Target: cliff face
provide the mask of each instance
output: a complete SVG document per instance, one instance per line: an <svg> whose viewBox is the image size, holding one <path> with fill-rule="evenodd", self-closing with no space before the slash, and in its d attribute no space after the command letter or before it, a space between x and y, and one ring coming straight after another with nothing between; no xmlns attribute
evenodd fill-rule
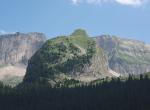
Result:
<svg viewBox="0 0 150 110"><path fill-rule="evenodd" d="M74 33L69 36L63 36L59 37L49 40L43 45L41 49L36 52L30 60L28 65L26 74L23 82L29 82L46 81L51 83L49 84L56 84L56 83L64 80L65 79L75 79L86 82L89 81L108 76L111 76L108 72L108 68L107 61L102 49L99 47L93 39L88 37L88 36L84 30L76 30Z"/></svg>
<svg viewBox="0 0 150 110"><path fill-rule="evenodd" d="M35 52L45 43L46 39L45 35L41 33L30 33L26 34L20 33L16 33L14 34L10 34L0 35L0 80L4 80L6 81L9 77L9 79L13 77L23 77L25 73L26 69L26 68L28 61Z"/></svg>
<svg viewBox="0 0 150 110"><path fill-rule="evenodd" d="M145 73L150 71L150 46L146 44L145 43L140 41L127 39L123 39L121 38L104 35L104 36L97 37L96 39L98 42L99 46L103 48L108 59L109 65L110 68L116 72L117 72L123 75L134 74L138 74Z"/></svg>
<svg viewBox="0 0 150 110"><path fill-rule="evenodd" d="M9 64L22 63L27 64L28 59L38 50L36 49L39 49L46 40L45 36L43 35L45 34L39 33L30 33L26 34L16 33L17 34L0 35L0 65L5 65Z"/></svg>

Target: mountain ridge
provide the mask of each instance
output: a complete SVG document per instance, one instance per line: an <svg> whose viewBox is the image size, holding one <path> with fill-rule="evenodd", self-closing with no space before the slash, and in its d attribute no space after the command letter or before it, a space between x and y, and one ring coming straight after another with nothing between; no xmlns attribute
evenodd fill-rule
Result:
<svg viewBox="0 0 150 110"><path fill-rule="evenodd" d="M109 65L110 68L115 71L123 75L136 74L140 74L145 73L150 71L150 51L149 44L147 44L141 41L129 39L127 39L115 37L110 36L106 35L107 36L100 36L96 38L98 40L99 46L101 46L105 52L106 55L108 59Z"/></svg>
<svg viewBox="0 0 150 110"><path fill-rule="evenodd" d="M51 80L48 81L52 83L58 82L62 79L63 80L66 78L73 79L85 82L89 82L93 80L109 77L113 77L128 76L130 73L135 75L150 72L150 45L138 40L129 39L117 37L116 36L104 35L96 37L89 37L85 30L81 29L76 29L71 35L65 36L60 36L47 40L45 34L36 32L26 33L27 34L16 32L18 33L10 34L0 35L0 65L1 63L0 71L4 71L9 74L1 74L0 78L5 76L7 79L3 78L0 79L6 82L7 80L13 82L14 77L10 78L9 75L12 76L12 71L14 71L23 77L25 74L25 70L27 66L28 61L30 58L29 65L27 71L31 70L31 62L37 54L37 53L42 55L44 52L47 54L40 58L40 56L37 60L36 64L41 63L43 65L42 59L48 57L52 57L45 60L46 68L48 64L53 65L54 70L51 70L55 74L54 69L56 72L64 73L59 75L55 73L56 77L54 78L57 81ZM63 68L67 67L68 62L72 63L79 62L72 66L70 71L64 72ZM91 52L96 50L96 54L91 55L87 56L87 49L89 48ZM90 60L87 59L84 61L89 63L82 64L83 59L91 56ZM48 68L37 71L50 71ZM23 71L19 69L21 69L23 64ZM55 54L54 58L51 54ZM56 56L58 59L54 60ZM91 45L88 48L89 43ZM28 71L27 74L31 74ZM24 79L26 79L26 75ZM94 47L93 49L92 44ZM64 67L62 66L67 65Z"/></svg>

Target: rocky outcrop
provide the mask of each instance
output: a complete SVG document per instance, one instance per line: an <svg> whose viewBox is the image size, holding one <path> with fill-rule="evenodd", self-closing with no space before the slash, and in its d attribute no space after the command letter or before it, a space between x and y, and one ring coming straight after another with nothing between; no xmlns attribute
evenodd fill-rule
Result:
<svg viewBox="0 0 150 110"><path fill-rule="evenodd" d="M0 35L0 64L1 66L9 64L22 63L27 64L28 59L30 59L30 58L42 45L46 40L46 38L44 34L40 33L31 33L25 34L21 33L17 32L19 33L4 35Z"/></svg>
<svg viewBox="0 0 150 110"><path fill-rule="evenodd" d="M45 43L46 39L45 35L41 33L29 33L25 34L17 32L18 33L10 34L0 35L0 80L6 82L8 81L6 80L12 78L17 77L23 77L25 75L26 69L28 62L28 61L35 52Z"/></svg>
<svg viewBox="0 0 150 110"><path fill-rule="evenodd" d="M85 31L79 29L69 36L62 36L52 39L48 40L42 47L42 48L35 53L29 61L29 65L28 65L26 74L24 78L23 83L28 83L28 82L32 83L41 81L48 82L51 84L55 84L66 79L74 79L86 82L94 80L99 78L103 78L107 76L111 76L111 75L108 71L108 66L106 58L103 51L96 43L92 38L89 38Z"/></svg>
<svg viewBox="0 0 150 110"><path fill-rule="evenodd" d="M150 46L146 44L143 42L135 40L119 38L114 36L104 35L102 36L94 38L98 41L99 46L103 48L107 57L109 63L109 67L114 71L123 75L134 74L140 74L145 73L150 71Z"/></svg>

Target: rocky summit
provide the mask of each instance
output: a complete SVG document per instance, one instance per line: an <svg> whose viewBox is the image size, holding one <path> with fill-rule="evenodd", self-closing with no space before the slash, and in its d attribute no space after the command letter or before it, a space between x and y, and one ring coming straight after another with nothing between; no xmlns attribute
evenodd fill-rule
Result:
<svg viewBox="0 0 150 110"><path fill-rule="evenodd" d="M32 83L36 82L45 81L51 84L55 84L62 81L66 79L72 79L79 80L84 82L88 82L99 78L103 78L107 76L111 76L113 75L108 72L108 67L107 60L102 49L102 48L99 47L94 39L90 38L84 30L78 29L69 36L60 36L56 38L48 40L32 57L29 61L26 74L23 81L24 83L27 82Z"/></svg>

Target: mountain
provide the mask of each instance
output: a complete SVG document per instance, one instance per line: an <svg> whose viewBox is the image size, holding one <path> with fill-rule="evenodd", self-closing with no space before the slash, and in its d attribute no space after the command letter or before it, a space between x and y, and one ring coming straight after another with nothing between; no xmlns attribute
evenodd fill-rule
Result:
<svg viewBox="0 0 150 110"><path fill-rule="evenodd" d="M17 80L18 82L18 77L21 78L23 77L26 71L26 66L27 68L28 61L35 52L43 45L46 40L46 38L44 34L40 33L28 33L26 34L17 32L13 34L8 34L0 35L0 80L7 82L8 80L12 82L13 81L14 83L14 80L17 76Z"/></svg>
<svg viewBox="0 0 150 110"><path fill-rule="evenodd" d="M103 35L95 38L97 41L99 45L105 52L105 54L107 57L109 65L109 69L110 68L114 71L123 75L124 76L131 74L140 74L148 72L150 72L150 45L146 44L143 42L135 40L119 38L120 37L105 35Z"/></svg>
<svg viewBox="0 0 150 110"><path fill-rule="evenodd" d="M17 83L22 81L25 82L34 82L45 81L49 83L54 84L60 83L66 81L66 79L71 79L78 80L82 82L89 82L97 79L101 79L107 77L113 77L126 76L130 74L136 74L134 75L150 72L150 45L146 44L143 42L135 40L127 39L120 38L115 36L104 35L97 37L92 38L87 34L85 30L77 29L71 35L67 36L59 36L56 38L51 39L46 41L46 38L44 34L35 32L36 33L27 33L27 34L16 32L18 33L10 34L0 35L0 80L7 84L15 85Z"/></svg>
<svg viewBox="0 0 150 110"><path fill-rule="evenodd" d="M107 70L109 70L107 60L102 49L102 48L99 47L94 39L89 37L87 33L83 30L82 29L78 29L73 32L70 36L60 36L56 38L48 40L31 58L28 65L26 74L23 81L24 83L28 83L41 82L45 82L45 81L51 84L56 84L67 79L72 79L79 80L84 82L88 82L99 78L103 78L107 76L114 76Z"/></svg>

